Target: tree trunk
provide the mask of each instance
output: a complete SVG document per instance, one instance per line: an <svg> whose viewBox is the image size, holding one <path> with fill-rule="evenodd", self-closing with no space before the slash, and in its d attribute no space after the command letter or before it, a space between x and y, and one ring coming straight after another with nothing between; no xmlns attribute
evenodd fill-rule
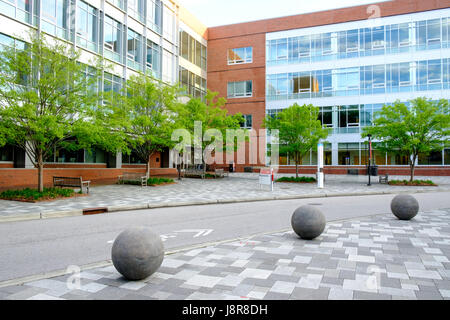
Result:
<svg viewBox="0 0 450 320"><path fill-rule="evenodd" d="M296 178L298 178L298 156L297 152L295 157L296 169Z"/></svg>
<svg viewBox="0 0 450 320"><path fill-rule="evenodd" d="M413 155L413 156L412 160L410 157L410 181L412 182L414 179L415 169L415 165L417 157L417 155Z"/></svg>
<svg viewBox="0 0 450 320"><path fill-rule="evenodd" d="M38 157L38 164L37 162L38 168L38 190L39 192L43 192L44 190L43 169L43 159L42 152L39 152Z"/></svg>

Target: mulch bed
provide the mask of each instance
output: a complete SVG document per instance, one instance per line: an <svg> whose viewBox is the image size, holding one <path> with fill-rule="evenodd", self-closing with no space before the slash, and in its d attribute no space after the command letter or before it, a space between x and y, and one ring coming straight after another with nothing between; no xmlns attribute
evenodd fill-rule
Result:
<svg viewBox="0 0 450 320"><path fill-rule="evenodd" d="M68 199L78 197L84 197L89 195L87 194L81 194L75 193L75 194L69 197L65 197L61 196L62 197L51 198L49 197L37 199L38 200L33 199L13 198L7 198L9 199L4 198L0 198L0 200L13 201L29 203L34 203L47 202L65 199Z"/></svg>
<svg viewBox="0 0 450 320"><path fill-rule="evenodd" d="M388 184L392 186L424 186L435 187L439 186L435 184L421 183L407 182L406 184L405 182L393 183L389 182Z"/></svg>

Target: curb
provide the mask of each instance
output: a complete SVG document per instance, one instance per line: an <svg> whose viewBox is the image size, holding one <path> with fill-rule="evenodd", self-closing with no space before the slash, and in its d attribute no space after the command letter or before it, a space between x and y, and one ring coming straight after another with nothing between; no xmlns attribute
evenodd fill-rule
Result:
<svg viewBox="0 0 450 320"><path fill-rule="evenodd" d="M134 205L112 206L107 207L107 213L116 213L126 211L163 208L177 207L201 205L224 204L267 201L282 200L309 199L329 197L346 197L357 196L376 195L399 194L403 194L407 193L412 194L418 193L441 192L450 191L450 189L436 189L432 191L426 190L417 190L413 191L407 190L401 190L393 192L389 191L368 191L356 193L343 192L341 193L337 192L316 194L291 195L273 196L267 196L259 198L245 198L225 199L209 200L187 201L172 203L151 203ZM25 221L57 218L81 216L83 215L83 209L77 210L59 211L39 212L35 212L28 214L0 217L0 223Z"/></svg>

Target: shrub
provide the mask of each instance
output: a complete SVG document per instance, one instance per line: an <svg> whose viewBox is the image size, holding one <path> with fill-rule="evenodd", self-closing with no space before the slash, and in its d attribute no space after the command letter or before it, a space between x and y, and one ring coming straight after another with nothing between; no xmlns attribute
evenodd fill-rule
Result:
<svg viewBox="0 0 450 320"><path fill-rule="evenodd" d="M391 185L397 185L416 186L436 186L436 185L433 181L429 180L415 180L411 181L407 180L392 180L388 182Z"/></svg>
<svg viewBox="0 0 450 320"><path fill-rule="evenodd" d="M0 199L13 200L33 200L48 199L52 199L64 197L69 197L73 196L75 192L71 189L53 188L44 188L43 192L39 192L38 190L34 189L27 188L20 190L8 190L0 193Z"/></svg>
<svg viewBox="0 0 450 320"><path fill-rule="evenodd" d="M307 177L303 176L301 177L282 177L276 180L276 182L287 182L304 183L311 183L316 182L316 179L313 177Z"/></svg>
<svg viewBox="0 0 450 320"><path fill-rule="evenodd" d="M147 184L152 186L153 185L158 185L166 183L170 183L174 182L174 180L169 178L160 178L152 177L147 180Z"/></svg>

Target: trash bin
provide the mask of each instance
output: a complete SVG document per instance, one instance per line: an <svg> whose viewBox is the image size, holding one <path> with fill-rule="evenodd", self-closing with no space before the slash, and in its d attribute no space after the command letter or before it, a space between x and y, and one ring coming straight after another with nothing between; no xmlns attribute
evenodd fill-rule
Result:
<svg viewBox="0 0 450 320"><path fill-rule="evenodd" d="M234 166L231 162L231 164L229 164L229 172L234 172Z"/></svg>
<svg viewBox="0 0 450 320"><path fill-rule="evenodd" d="M377 165L373 165L367 168L368 174L372 175L370 176L378 176L378 167ZM370 173L369 173L369 169L370 169Z"/></svg>

